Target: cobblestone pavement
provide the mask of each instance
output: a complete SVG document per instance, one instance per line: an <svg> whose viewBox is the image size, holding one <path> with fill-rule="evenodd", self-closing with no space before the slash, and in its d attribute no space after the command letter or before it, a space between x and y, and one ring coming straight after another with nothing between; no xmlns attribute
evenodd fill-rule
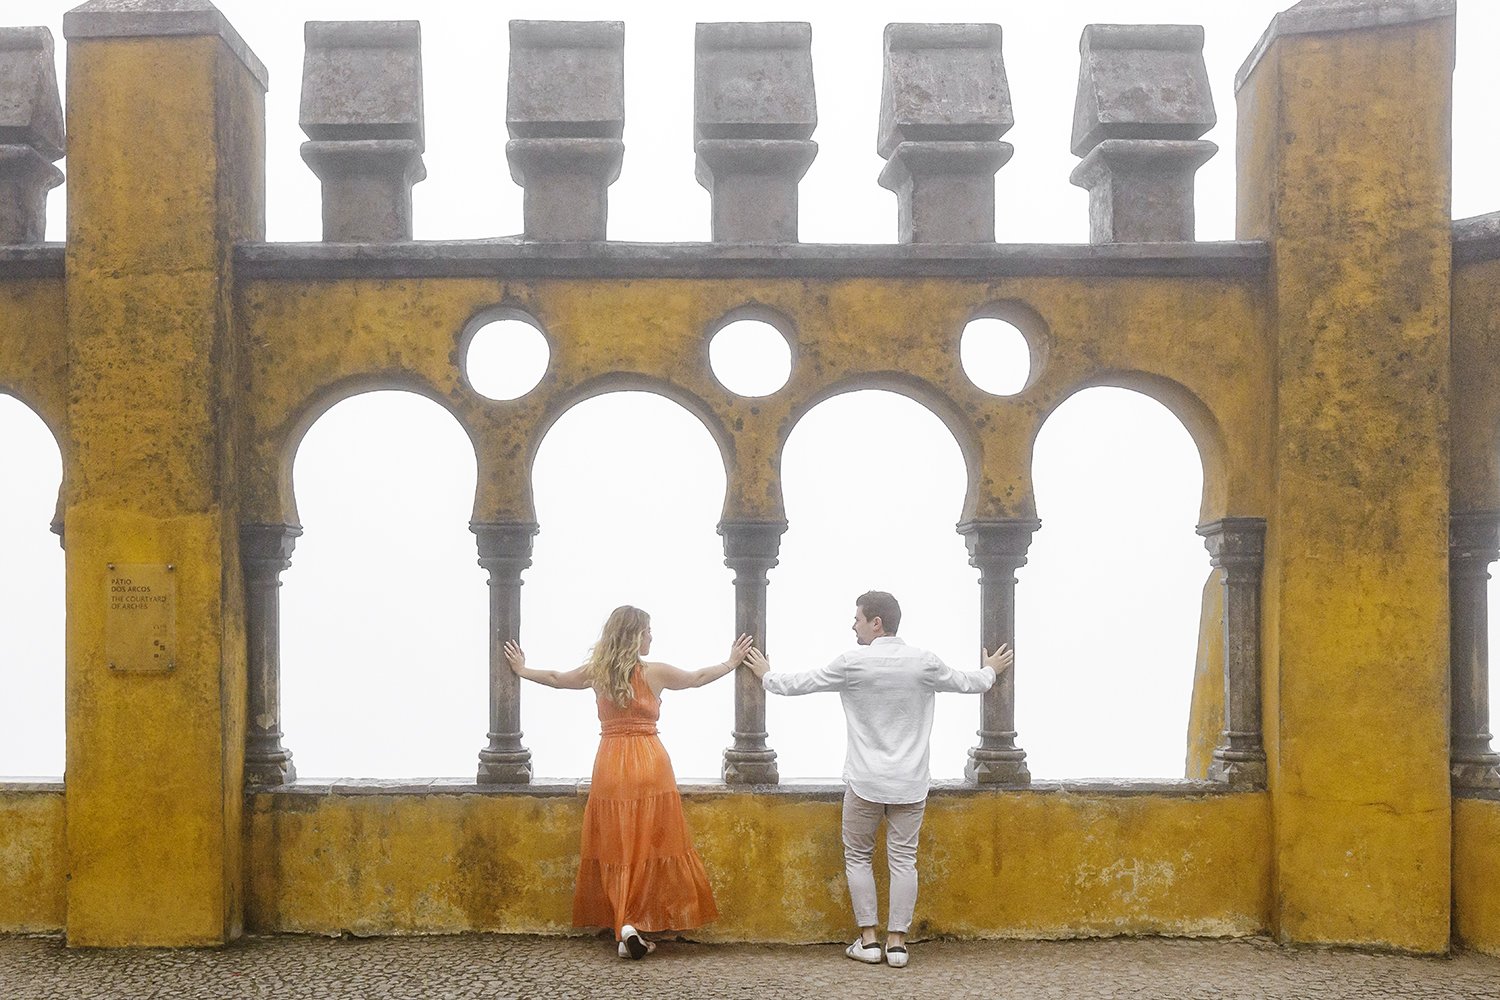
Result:
<svg viewBox="0 0 1500 1000"><path fill-rule="evenodd" d="M620 961L602 939L473 936L357 939L286 937L252 938L223 949L68 951L57 938L0 937L0 998L7 1000L208 1000L273 997L297 1000L401 998L682 998L755 997L882 998L925 997L1120 998L1500 998L1500 959L1470 954L1434 959L1280 947L1263 940L1208 941L1141 939L1064 942L934 942L914 944L910 966L903 970L852 963L837 946L706 945L666 942L643 962Z"/></svg>

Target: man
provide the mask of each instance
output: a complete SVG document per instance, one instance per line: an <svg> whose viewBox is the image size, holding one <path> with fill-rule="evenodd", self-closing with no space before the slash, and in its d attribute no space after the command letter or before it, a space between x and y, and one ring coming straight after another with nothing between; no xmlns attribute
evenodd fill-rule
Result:
<svg viewBox="0 0 1500 1000"><path fill-rule="evenodd" d="M1004 643L992 654L985 651L983 668L974 671L954 670L929 651L908 645L896 635L901 619L900 605L889 592L870 591L857 598L853 627L859 648L844 653L823 668L801 673L771 673L768 659L753 648L745 660L767 691L787 696L838 690L846 716L847 740L843 777L847 785L842 817L842 833L849 893L861 936L846 948L848 958L875 965L883 959L877 939L877 900L871 860L879 821L886 818L890 892L885 961L893 967L905 967L908 957L906 942L917 896L916 852L930 779L929 756L935 692L984 693L994 684L997 673L1010 667L1015 656Z"/></svg>

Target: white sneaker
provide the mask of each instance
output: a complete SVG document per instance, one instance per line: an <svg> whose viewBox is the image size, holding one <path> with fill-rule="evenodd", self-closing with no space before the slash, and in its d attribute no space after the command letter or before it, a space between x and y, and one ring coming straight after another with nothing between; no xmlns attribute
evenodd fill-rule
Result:
<svg viewBox="0 0 1500 1000"><path fill-rule="evenodd" d="M882 959L882 950L878 943L865 944L861 939L857 939L846 948L845 954L849 958L867 964L879 964Z"/></svg>
<svg viewBox="0 0 1500 1000"><path fill-rule="evenodd" d="M648 944L632 925L626 924L621 927L621 940L619 946L619 952L621 956L636 960L642 959L650 950Z"/></svg>
<svg viewBox="0 0 1500 1000"><path fill-rule="evenodd" d="M889 946L885 952L885 958L888 965L894 968L902 968L906 966L908 961L908 952L905 946Z"/></svg>

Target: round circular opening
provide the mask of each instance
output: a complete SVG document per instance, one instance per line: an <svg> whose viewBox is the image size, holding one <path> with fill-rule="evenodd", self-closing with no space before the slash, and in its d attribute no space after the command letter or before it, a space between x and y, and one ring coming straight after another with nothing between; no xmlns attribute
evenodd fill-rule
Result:
<svg viewBox="0 0 1500 1000"><path fill-rule="evenodd" d="M791 350L785 338L773 325L757 320L739 320L727 324L715 333L709 345L710 362L713 373L721 384L735 394L748 397L766 396L778 391L788 382L791 370Z"/></svg>
<svg viewBox="0 0 1500 1000"><path fill-rule="evenodd" d="M508 318L491 321L479 328L470 339L465 359L465 372L471 385L480 395L493 400L513 400L525 395L537 386L546 372L550 357L550 350L545 337L535 325L522 319Z"/></svg>
<svg viewBox="0 0 1500 1000"><path fill-rule="evenodd" d="M960 360L965 373L974 385L988 393L1001 396L1015 395L1025 388L1031 373L1031 351L1025 336L1011 323L996 318L980 318L972 321L965 327L960 340Z"/></svg>

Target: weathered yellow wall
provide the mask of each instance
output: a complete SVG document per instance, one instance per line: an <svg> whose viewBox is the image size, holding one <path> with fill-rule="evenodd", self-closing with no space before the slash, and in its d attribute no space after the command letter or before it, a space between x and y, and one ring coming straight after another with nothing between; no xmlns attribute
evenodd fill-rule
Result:
<svg viewBox="0 0 1500 1000"><path fill-rule="evenodd" d="M53 788L22 788L0 782L0 933L34 933L57 932L63 928L66 912L66 880L67 862L64 795L60 784Z"/></svg>
<svg viewBox="0 0 1500 1000"><path fill-rule="evenodd" d="M0 279L0 389L26 400L59 436L64 453L68 596L68 791L0 792L0 930L64 929L73 945L213 944L253 929L368 933L479 930L566 932L582 801L576 794L495 793L241 795L246 676L239 524L297 520L289 473L299 437L328 405L364 388L409 387L445 404L469 431L479 460L478 521L532 519L528 466L551 422L585 396L618 388L655 388L696 412L720 441L728 473L727 518L780 519L779 452L801 414L832 393L875 385L911 394L950 424L970 466L965 518L1032 516L1030 446L1048 414L1080 387L1112 383L1152 393L1193 433L1206 467L1202 515L1267 517L1262 693L1270 792L1186 795L1046 791L936 794L924 833L920 934L1059 936L1127 933L1240 934L1271 928L1284 940L1442 951L1452 929L1470 946L1500 952L1500 802L1450 798L1447 768L1447 522L1449 511L1500 506L1500 262L1450 268L1449 164L1451 19L1274 39L1239 94L1239 234L1271 246L1267 277L750 278L234 278L234 243L262 238L264 137L261 85L219 37L77 39L69 46L68 277ZM712 939L831 940L849 933L834 796L690 791L686 807L726 913ZM115 676L103 664L104 573L108 562L173 563L179 583L176 671L162 676ZM496 305L528 311L549 333L554 361L542 386L513 403L481 400L462 378L465 325ZM708 331L745 306L782 324L795 345L792 383L768 399L738 399L717 384L708 368ZM1026 392L1006 400L981 394L961 372L956 344L967 319L999 307L1026 331L1046 365ZM1203 774L1222 723L1221 591L1215 576L1206 584L1186 759L1189 775Z"/></svg>
<svg viewBox="0 0 1500 1000"><path fill-rule="evenodd" d="M1500 800L1492 799L1457 798L1454 802L1453 823L1453 937L1463 946L1494 955L1500 955Z"/></svg>
<svg viewBox="0 0 1500 1000"><path fill-rule="evenodd" d="M1241 236L1271 240L1277 370L1275 477L1266 566L1266 721L1275 830L1278 932L1285 940L1380 945L1422 952L1447 948L1450 901L1450 803L1448 783L1448 506L1450 241L1449 162L1452 17L1375 29L1284 36L1274 41L1241 92Z"/></svg>
<svg viewBox="0 0 1500 1000"><path fill-rule="evenodd" d="M232 474L235 467L237 356L229 327L228 265L234 241L261 236L262 95L259 86L218 37L74 39L68 58L69 222L66 256L70 407L66 481L68 785L68 939L72 945L212 944L238 933L245 648L237 543L239 515ZM177 581L175 670L161 675L111 672L105 656L106 575L110 563L171 564Z"/></svg>
<svg viewBox="0 0 1500 1000"><path fill-rule="evenodd" d="M1125 795L1033 791L1005 793L936 793L929 801L920 854L921 893L914 933L923 935L1062 937L1148 933L1230 935L1262 932L1269 925L1269 816L1265 794ZM248 926L252 931L374 934L476 930L552 933L571 932L571 899L583 802L581 795L431 794L309 794L255 793L248 816ZM720 904L721 920L693 936L708 940L821 941L842 939L851 931L839 836L839 796L706 790L685 794L688 819Z"/></svg>
<svg viewBox="0 0 1500 1000"><path fill-rule="evenodd" d="M66 373L67 357L65 285L60 279L0 279L0 391L15 396L34 410L61 441L66 429Z"/></svg>
<svg viewBox="0 0 1500 1000"><path fill-rule="evenodd" d="M1201 278L1096 278L950 279L574 280L497 281L446 279L247 282L238 311L251 335L252 462L246 500L250 520L296 522L289 472L299 436L323 409L352 392L389 385L423 392L445 404L469 431L480 458L476 521L533 519L528 476L515 475L518 462L528 466L549 423L580 398L612 388L653 387L674 396L703 417L726 451L728 486L724 515L734 520L784 517L779 485L780 451L797 418L830 393L872 384L905 391L930 405L954 429L970 467L969 509L954 516L1028 516L1036 512L1029 477L1031 444L1048 413L1086 384L1120 384L1153 394L1182 418L1205 455L1204 519L1263 511L1269 443L1270 373L1259 282ZM496 403L475 395L462 378L462 330L472 316L500 303L529 312L551 335L552 359L546 381L523 399ZM751 302L788 320L796 345L791 382L773 397L737 398L715 382L708 363L708 331L719 318ZM993 398L974 387L960 369L957 346L965 322L982 307L994 303L1021 303L1047 348L1047 365L1023 397Z"/></svg>

